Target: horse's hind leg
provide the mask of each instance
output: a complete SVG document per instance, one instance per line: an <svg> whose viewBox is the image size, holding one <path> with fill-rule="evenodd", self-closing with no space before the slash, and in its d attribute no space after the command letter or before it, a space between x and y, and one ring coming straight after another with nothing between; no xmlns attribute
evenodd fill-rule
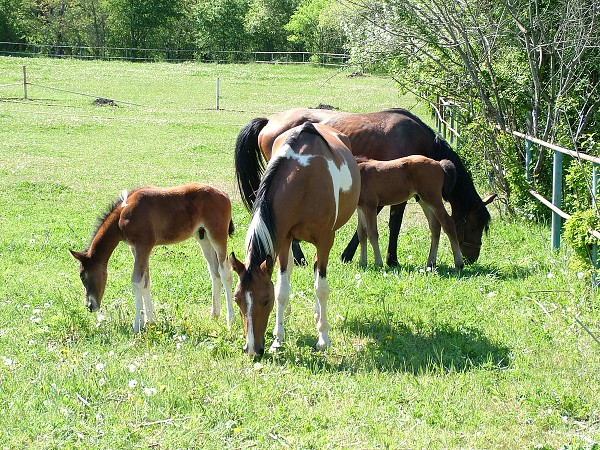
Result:
<svg viewBox="0 0 600 450"><path fill-rule="evenodd" d="M134 294L136 305L136 314L134 324L134 332L137 333L148 323L155 323L155 318L151 300L150 289L151 283L149 273L149 258L152 247L146 247L134 248L132 245L131 250L134 257L134 270L132 276L132 287Z"/></svg>
<svg viewBox="0 0 600 450"><path fill-rule="evenodd" d="M463 269L464 265L463 258L460 249L456 232L456 229L453 221L445 209L440 199L439 204L430 205L431 209L432 210L444 231L448 236L453 254L455 266L457 270ZM439 238L439 231L438 236Z"/></svg>
<svg viewBox="0 0 600 450"><path fill-rule="evenodd" d="M221 282L219 270L219 266L216 252L207 237L203 236L197 238L202 250L203 255L207 262L209 272L211 279L212 306L211 315L214 319L220 317L221 299Z"/></svg>

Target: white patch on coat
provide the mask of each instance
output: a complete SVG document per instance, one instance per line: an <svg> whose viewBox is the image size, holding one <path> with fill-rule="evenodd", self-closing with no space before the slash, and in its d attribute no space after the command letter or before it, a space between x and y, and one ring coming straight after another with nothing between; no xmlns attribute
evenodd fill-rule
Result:
<svg viewBox="0 0 600 450"><path fill-rule="evenodd" d="M123 190L121 193L121 198L122 202L121 203L121 207L125 207L128 206L127 201L126 203L128 196L128 192L127 190Z"/></svg>
<svg viewBox="0 0 600 450"><path fill-rule="evenodd" d="M273 154L269 162L269 165L279 158L284 158L293 159L299 162L302 166L306 167L310 164L310 160L317 155L301 155L296 152L289 144L284 144Z"/></svg>
<svg viewBox="0 0 600 450"><path fill-rule="evenodd" d="M333 160L327 160L329 172L332 179L334 197L336 209L334 224L337 220L339 209L339 201L340 191L346 192L349 191L352 185L352 178L351 173L345 160L339 169L338 168Z"/></svg>

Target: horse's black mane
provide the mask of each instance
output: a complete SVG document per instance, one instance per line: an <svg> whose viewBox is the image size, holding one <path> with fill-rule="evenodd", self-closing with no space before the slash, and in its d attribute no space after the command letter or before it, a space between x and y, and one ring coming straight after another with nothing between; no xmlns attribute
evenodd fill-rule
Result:
<svg viewBox="0 0 600 450"><path fill-rule="evenodd" d="M118 206L122 203L123 199L122 195L109 204L109 205L101 215L97 219L95 228L94 228L91 236L90 243L96 235L102 226L111 215ZM129 195L141 188L137 188L131 191L127 191ZM89 249L89 245L87 250Z"/></svg>

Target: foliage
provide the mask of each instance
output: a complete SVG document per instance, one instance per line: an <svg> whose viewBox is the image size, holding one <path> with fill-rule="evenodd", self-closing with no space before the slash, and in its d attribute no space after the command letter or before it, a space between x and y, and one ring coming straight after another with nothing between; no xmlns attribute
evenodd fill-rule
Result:
<svg viewBox="0 0 600 450"><path fill-rule="evenodd" d="M201 50L215 51L216 50L225 50L240 51L246 49L248 37L245 32L244 27L244 20L249 8L249 4L248 0L206 0L199 3L193 10L195 19L197 34L196 42Z"/></svg>
<svg viewBox="0 0 600 450"><path fill-rule="evenodd" d="M495 125L504 130L517 130L571 148L580 148L583 138L600 125L600 28L596 26L597 6L593 0L558 0L533 4L526 0L510 2L474 1L458 2L408 0L346 1L355 12L355 19L347 24L354 59L363 66L391 71L401 90L409 91L433 103L439 95L461 104L468 113L461 115L465 120L488 124L485 128L477 127L478 131L486 134L487 152L477 153L476 148L466 151L493 170L494 188L504 194L506 205L510 211L527 210L521 202L527 197L525 189L547 190L552 152L538 148L533 154L531 187L515 181L523 174L522 150L514 150L522 145L500 137ZM478 139L461 139L461 146ZM521 159L521 165L514 165L515 157Z"/></svg>
<svg viewBox="0 0 600 450"><path fill-rule="evenodd" d="M342 11L338 4L332 3L328 0L307 0L300 3L284 28L289 32L288 40L298 46L311 52L324 53L342 53L345 41L345 37L341 31L339 15Z"/></svg>
<svg viewBox="0 0 600 450"><path fill-rule="evenodd" d="M589 230L599 230L600 226L600 220L598 216L598 210L595 208L585 210L581 210L572 215L564 224L564 236L575 252L575 258L571 261L570 266L574 271L581 270L590 271L594 269L592 262L592 244L597 243L597 239L590 235Z"/></svg>

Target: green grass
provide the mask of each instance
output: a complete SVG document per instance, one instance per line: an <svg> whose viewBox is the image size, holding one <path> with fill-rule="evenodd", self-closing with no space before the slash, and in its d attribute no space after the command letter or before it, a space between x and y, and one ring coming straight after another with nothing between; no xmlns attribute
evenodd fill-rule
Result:
<svg viewBox="0 0 600 450"><path fill-rule="evenodd" d="M159 324L136 336L132 330L134 307L130 281L132 258L125 245L120 245L109 263L109 280L100 315L86 312L76 263L66 250L85 248L97 218L122 190L144 184L167 186L192 181L209 182L232 195L237 230L229 247L241 257L248 216L234 187L233 148L238 131L252 118L292 107L329 104L348 111L370 111L396 106L415 107L413 99L398 96L391 80L373 77L347 77L348 73L322 68L270 65L139 64L112 62L0 58L0 84L18 83L25 64L32 83L136 103L115 108L94 106L91 98L30 86L26 102L19 87L0 87L0 411L0 448L412 448L550 448L589 449L600 446L600 347L575 320L600 335L599 302L588 281L567 270L570 251L550 252L547 227L505 220L493 209L494 220L478 262L456 275L447 239L443 237L437 272L425 272L429 233L416 204L410 204L399 242L401 267L395 270L340 263L339 255L354 226L354 220L339 232L328 272L331 294L329 305L332 347L322 354L309 350L317 337L312 317L313 282L310 268L295 268L292 280L292 313L286 323L287 340L284 350L256 362L242 354L243 334L239 317L231 331L210 317L210 280L199 248L193 241L155 249L151 260L152 291ZM215 79L221 79L221 110L215 111ZM425 109L417 106L415 111L428 120ZM382 246L387 237L381 217Z"/></svg>

